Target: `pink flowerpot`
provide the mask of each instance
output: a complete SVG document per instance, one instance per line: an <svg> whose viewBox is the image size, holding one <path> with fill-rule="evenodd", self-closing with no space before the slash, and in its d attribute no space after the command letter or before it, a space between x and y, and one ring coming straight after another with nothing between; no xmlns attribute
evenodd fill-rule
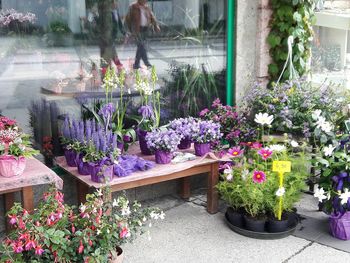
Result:
<svg viewBox="0 0 350 263"><path fill-rule="evenodd" d="M211 147L210 143L194 143L195 153L195 155L199 156L203 156L211 151Z"/></svg>
<svg viewBox="0 0 350 263"><path fill-rule="evenodd" d="M11 155L3 155L1 156L0 157L0 175L6 177L18 176L22 174L23 173L26 166L26 161L25 157L21 156L17 158Z"/></svg>
<svg viewBox="0 0 350 263"><path fill-rule="evenodd" d="M155 153L155 159L156 163L161 164L167 164L171 162L172 158L172 154L171 152L167 152L159 150L156 150Z"/></svg>

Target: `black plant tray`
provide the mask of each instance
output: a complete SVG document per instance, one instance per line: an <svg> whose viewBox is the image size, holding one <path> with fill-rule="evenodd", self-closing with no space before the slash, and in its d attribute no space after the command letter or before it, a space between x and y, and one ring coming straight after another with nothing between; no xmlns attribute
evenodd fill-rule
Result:
<svg viewBox="0 0 350 263"><path fill-rule="evenodd" d="M233 231L241 235L252 238L269 240L278 239L284 238L294 233L299 222L299 219L297 214L292 214L293 217L291 223L287 231L275 233L263 232L255 232L242 228L232 225L228 219L227 213L225 213L225 220L227 224L231 229Z"/></svg>

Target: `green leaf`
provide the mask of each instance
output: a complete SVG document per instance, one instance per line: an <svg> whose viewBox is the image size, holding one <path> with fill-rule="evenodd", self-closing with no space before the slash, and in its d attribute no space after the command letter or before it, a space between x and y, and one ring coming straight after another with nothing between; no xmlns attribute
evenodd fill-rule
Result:
<svg viewBox="0 0 350 263"><path fill-rule="evenodd" d="M296 11L293 15L293 19L297 22L301 22L302 20L302 16L297 12Z"/></svg>
<svg viewBox="0 0 350 263"><path fill-rule="evenodd" d="M278 64L273 63L269 65L268 68L270 74L274 75L278 74L279 70L278 66L276 65Z"/></svg>
<svg viewBox="0 0 350 263"><path fill-rule="evenodd" d="M279 45L280 45L281 41L281 37L278 36L273 34L270 34L267 39L268 44L272 47L270 48L273 48Z"/></svg>

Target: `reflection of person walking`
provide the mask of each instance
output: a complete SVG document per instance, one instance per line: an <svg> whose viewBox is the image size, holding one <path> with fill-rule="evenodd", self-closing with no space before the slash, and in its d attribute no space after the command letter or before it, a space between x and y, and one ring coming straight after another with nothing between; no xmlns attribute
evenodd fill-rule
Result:
<svg viewBox="0 0 350 263"><path fill-rule="evenodd" d="M121 67L123 66L118 57L118 55L116 49L115 42L117 41L118 37L120 34L124 36L125 34L125 32L122 20L119 13L118 2L119 1L115 0L113 1L112 10L112 17L113 25L112 32L114 47L115 54L113 60L117 67Z"/></svg>
<svg viewBox="0 0 350 263"><path fill-rule="evenodd" d="M148 59L147 53L146 44L148 29L151 25L158 33L160 30L160 28L153 13L147 4L147 0L136 0L138 1L130 5L128 13L125 20L128 27L132 35L136 38L137 48L135 60L133 67L135 69L140 68L140 62L142 58L144 64L148 67L152 66Z"/></svg>

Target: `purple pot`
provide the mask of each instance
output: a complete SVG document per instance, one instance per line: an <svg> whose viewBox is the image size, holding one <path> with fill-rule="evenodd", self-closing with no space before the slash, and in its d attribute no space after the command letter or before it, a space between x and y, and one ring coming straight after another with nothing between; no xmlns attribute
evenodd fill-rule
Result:
<svg viewBox="0 0 350 263"><path fill-rule="evenodd" d="M140 149L142 154L147 155L151 155L153 154L151 150L147 145L146 139L145 138L148 132L140 129L138 129L137 132L139 140Z"/></svg>
<svg viewBox="0 0 350 263"><path fill-rule="evenodd" d="M195 155L199 156L203 156L211 151L211 147L210 143L194 143L195 153Z"/></svg>
<svg viewBox="0 0 350 263"><path fill-rule="evenodd" d="M80 153L76 160L77 167L78 169L78 173L81 175L90 175L90 166L88 162L84 162L83 159L83 155L81 154Z"/></svg>
<svg viewBox="0 0 350 263"><path fill-rule="evenodd" d="M332 214L329 219L330 233L331 231L332 236L342 240L350 240L350 213L349 211L342 214L340 213L336 214Z"/></svg>
<svg viewBox="0 0 350 263"><path fill-rule="evenodd" d="M68 166L72 167L76 167L77 166L76 163L76 158L77 154L76 151L72 150L65 149L64 151L64 155Z"/></svg>
<svg viewBox="0 0 350 263"><path fill-rule="evenodd" d="M156 151L155 152L155 159L156 163L161 164L167 164L171 162L172 158L172 156L173 156L171 152L161 151L162 150L158 150Z"/></svg>
<svg viewBox="0 0 350 263"><path fill-rule="evenodd" d="M95 164L97 165L90 166L91 172L91 180L94 182L101 183L105 183L111 181L113 178L113 165L103 165Z"/></svg>
<svg viewBox="0 0 350 263"><path fill-rule="evenodd" d="M185 149L189 149L191 146L191 140L188 138L184 138L180 141L180 145L179 143L178 148L183 150Z"/></svg>

